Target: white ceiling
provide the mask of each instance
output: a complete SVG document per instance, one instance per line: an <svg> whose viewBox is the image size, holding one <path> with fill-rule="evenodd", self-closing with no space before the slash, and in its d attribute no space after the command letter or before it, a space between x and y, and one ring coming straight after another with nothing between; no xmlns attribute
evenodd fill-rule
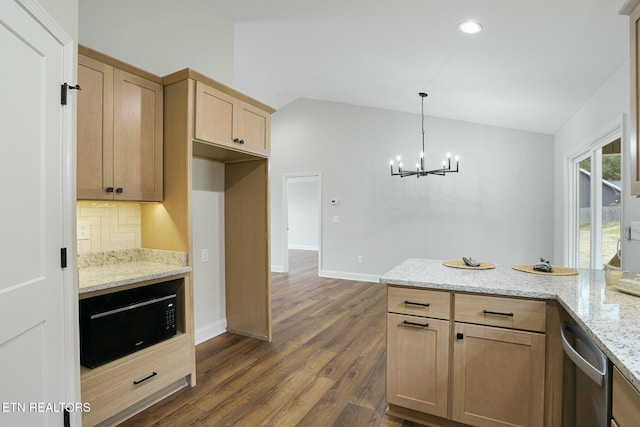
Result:
<svg viewBox="0 0 640 427"><path fill-rule="evenodd" d="M555 133L628 58L628 17L617 15L625 0L425 0L209 0L212 6L235 24L234 87L276 108L302 97L416 113L420 113L419 91L429 92L424 111L429 115L551 134ZM457 28L458 23L473 18L485 27L479 35L462 34Z"/></svg>

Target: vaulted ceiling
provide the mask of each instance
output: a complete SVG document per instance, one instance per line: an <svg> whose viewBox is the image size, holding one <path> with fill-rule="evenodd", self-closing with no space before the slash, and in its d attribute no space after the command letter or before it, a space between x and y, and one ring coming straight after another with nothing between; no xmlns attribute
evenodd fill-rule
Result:
<svg viewBox="0 0 640 427"><path fill-rule="evenodd" d="M391 0L209 0L214 8L235 24L234 86L278 109L297 98L304 97L420 114L420 91L429 92L424 111L429 115L551 134L555 133L628 58L628 17L617 15L625 0ZM477 35L463 34L457 24L469 19L479 21L485 29Z"/></svg>

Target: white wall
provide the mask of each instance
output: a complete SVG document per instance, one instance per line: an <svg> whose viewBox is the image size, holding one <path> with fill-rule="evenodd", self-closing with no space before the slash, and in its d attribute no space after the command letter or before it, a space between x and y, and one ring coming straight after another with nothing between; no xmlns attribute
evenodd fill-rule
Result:
<svg viewBox="0 0 640 427"><path fill-rule="evenodd" d="M226 327L224 253L224 164L200 159L193 159L193 184L192 201L193 213L192 217L193 225L193 242L194 312L196 335L196 344L224 332ZM208 250L208 261L202 262L202 249Z"/></svg>
<svg viewBox="0 0 640 427"><path fill-rule="evenodd" d="M407 165L417 161L420 148L420 115L304 99L300 99L284 107L272 116L271 198L272 212L272 264L279 265L283 257L281 191L282 174L318 170L322 175L322 239L321 268L323 275L373 279L409 257L444 259L468 256L500 264L536 262L539 256L553 258L553 140L552 136L431 117L426 118L426 166L438 167L447 151L461 155L461 173L445 177L401 178L390 176L388 160L401 152ZM330 206L329 199L340 199L340 205ZM341 223L332 223L333 215L341 216ZM357 256L363 256L364 264L357 264Z"/></svg>
<svg viewBox="0 0 640 427"><path fill-rule="evenodd" d="M186 2L171 0L79 0L79 43L87 46L155 74L163 76L187 67L192 68L227 85L233 85L233 61L234 31L232 23L213 9L208 0L190 0Z"/></svg>
<svg viewBox="0 0 640 427"><path fill-rule="evenodd" d="M287 180L288 224L288 249L319 250L320 203L319 205L320 189L319 177L292 177Z"/></svg>
<svg viewBox="0 0 640 427"><path fill-rule="evenodd" d="M78 41L78 0L36 0L42 7L65 31L73 40Z"/></svg>
<svg viewBox="0 0 640 427"><path fill-rule="evenodd" d="M555 151L554 160L554 167L555 173L558 178L555 187L555 220L557 232L555 238L555 249L557 256L561 256L567 243L566 234L565 214L569 197L566 191L567 184L563 179L567 157L595 141L614 123L619 122L625 113L625 125L628 129L630 101L630 89L629 62L625 61L619 68L605 83L556 134L554 140ZM629 181L630 175L628 150L629 144L628 135L624 134L623 139L624 154L623 187L623 227L628 226L630 221L640 221L640 200L629 195ZM622 264L624 268L640 273L640 242L622 239Z"/></svg>

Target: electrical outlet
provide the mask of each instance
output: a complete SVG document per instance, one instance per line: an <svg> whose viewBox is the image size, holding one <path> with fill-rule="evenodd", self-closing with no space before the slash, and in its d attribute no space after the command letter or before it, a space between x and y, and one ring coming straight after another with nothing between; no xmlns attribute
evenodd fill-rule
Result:
<svg viewBox="0 0 640 427"><path fill-rule="evenodd" d="M209 258L208 249L202 249L201 258L201 262L208 262Z"/></svg>
<svg viewBox="0 0 640 427"><path fill-rule="evenodd" d="M363 256L358 256L357 259L357 263L359 264L363 264Z"/></svg>
<svg viewBox="0 0 640 427"><path fill-rule="evenodd" d="M90 224L87 222L78 222L77 227L77 240L89 240L90 238Z"/></svg>

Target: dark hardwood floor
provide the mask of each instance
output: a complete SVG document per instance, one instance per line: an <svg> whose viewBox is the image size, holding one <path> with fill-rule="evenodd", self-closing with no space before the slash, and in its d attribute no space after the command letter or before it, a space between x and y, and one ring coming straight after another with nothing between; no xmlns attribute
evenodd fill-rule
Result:
<svg viewBox="0 0 640 427"><path fill-rule="evenodd" d="M321 278L317 277L317 251L291 251L290 272L285 274L272 273L272 297L273 341L269 343L226 333L197 346L197 386L183 391L155 405L122 424L126 426L271 426L277 427L298 426L410 426L414 424L385 415L385 331L386 287L380 284Z"/></svg>

